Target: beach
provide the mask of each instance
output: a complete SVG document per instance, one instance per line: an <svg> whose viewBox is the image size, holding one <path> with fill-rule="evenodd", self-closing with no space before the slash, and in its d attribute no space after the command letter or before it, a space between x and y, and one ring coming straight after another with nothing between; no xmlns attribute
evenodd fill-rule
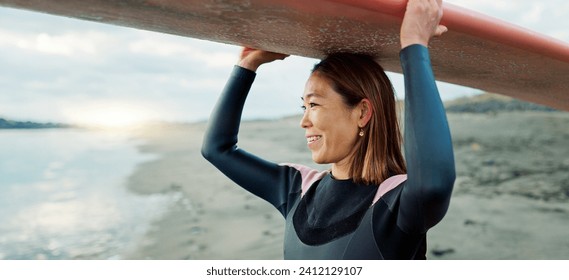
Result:
<svg viewBox="0 0 569 280"><path fill-rule="evenodd" d="M528 110L501 110L482 113L448 112L448 118L453 140L457 175L450 207L443 221L430 230L427 237L429 259L569 259L569 132L569 113ZM268 203L256 197L234 184L204 159L200 151L206 123L158 125L139 130L133 136L142 141L138 148L141 152L155 155L153 159L140 164L127 180L128 190L143 195L173 193L177 199L162 216L154 221L144 236L133 242L133 246L121 255L124 259L282 259L284 223L282 215ZM246 121L241 124L238 147L273 162L292 162L307 165L324 170L328 167L313 164L297 116L273 120Z"/></svg>

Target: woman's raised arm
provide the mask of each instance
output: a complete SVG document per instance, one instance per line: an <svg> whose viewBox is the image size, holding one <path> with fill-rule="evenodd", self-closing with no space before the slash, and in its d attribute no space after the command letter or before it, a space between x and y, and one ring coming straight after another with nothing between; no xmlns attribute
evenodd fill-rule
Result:
<svg viewBox="0 0 569 280"><path fill-rule="evenodd" d="M450 132L444 108L435 81L428 50L428 44L431 37L440 35L448 29L439 24L442 14L442 0L409 0L401 32L401 41L402 49L400 55L405 83L405 121L404 144L408 175L406 186L402 191L399 225L406 232L423 233L442 219L448 208L455 178L454 157Z"/></svg>
<svg viewBox="0 0 569 280"><path fill-rule="evenodd" d="M292 169L264 160L237 147L239 129L243 107L247 96L256 75L254 71L262 64L278 59L282 59L287 56L248 48L243 48L239 62L235 67L210 117L202 145L202 155L228 177L242 187L272 204L284 214L286 207L285 203L289 192L288 188Z"/></svg>

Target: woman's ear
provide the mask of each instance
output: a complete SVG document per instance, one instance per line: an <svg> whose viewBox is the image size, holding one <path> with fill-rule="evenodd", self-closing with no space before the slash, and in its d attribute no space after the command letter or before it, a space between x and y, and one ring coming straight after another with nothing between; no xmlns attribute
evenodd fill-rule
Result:
<svg viewBox="0 0 569 280"><path fill-rule="evenodd" d="M366 97L359 102L358 109L360 113L360 116L358 122L359 127L361 128L365 127L371 118L373 113L373 108L371 102Z"/></svg>

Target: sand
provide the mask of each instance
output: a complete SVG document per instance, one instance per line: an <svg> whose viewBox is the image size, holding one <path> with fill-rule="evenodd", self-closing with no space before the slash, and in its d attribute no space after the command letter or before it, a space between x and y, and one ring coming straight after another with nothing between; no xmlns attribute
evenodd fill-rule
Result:
<svg viewBox="0 0 569 280"><path fill-rule="evenodd" d="M448 113L455 151L457 177L450 208L444 220L428 232L428 259L569 259L569 113L555 112L516 111L482 114ZM128 181L130 191L145 195L172 193L177 199L164 216L155 221L143 238L134 241L135 245L121 256L127 259L282 259L284 219L270 204L255 197L234 184L201 157L200 150L205 124L160 125L139 131L135 135L145 143L138 148L143 152L156 155L155 159L139 165ZM297 117L276 120L243 122L240 135L239 147L275 162L295 162L325 169L312 163Z"/></svg>

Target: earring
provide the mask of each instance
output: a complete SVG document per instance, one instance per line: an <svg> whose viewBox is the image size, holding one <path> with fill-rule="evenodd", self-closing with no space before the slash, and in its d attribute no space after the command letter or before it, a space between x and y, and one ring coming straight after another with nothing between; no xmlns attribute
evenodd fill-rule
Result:
<svg viewBox="0 0 569 280"><path fill-rule="evenodd" d="M364 132L363 129L360 129L359 136L362 137L364 136Z"/></svg>

